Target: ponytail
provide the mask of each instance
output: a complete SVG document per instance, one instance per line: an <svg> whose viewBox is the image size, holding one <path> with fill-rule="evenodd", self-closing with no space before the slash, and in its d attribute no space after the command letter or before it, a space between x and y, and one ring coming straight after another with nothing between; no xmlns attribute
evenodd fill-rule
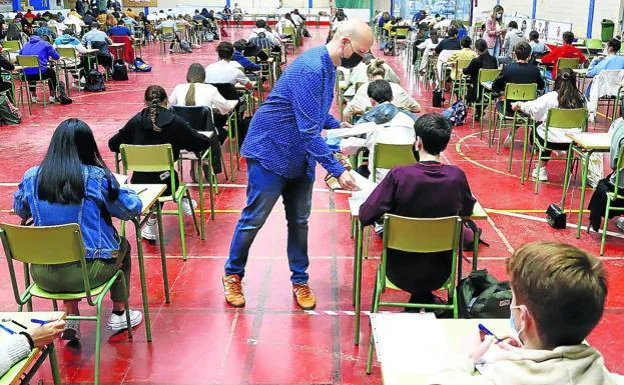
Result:
<svg viewBox="0 0 624 385"><path fill-rule="evenodd" d="M195 83L189 83L189 88L186 95L185 101L185 105L188 106L194 106L196 105L195 96Z"/></svg>
<svg viewBox="0 0 624 385"><path fill-rule="evenodd" d="M370 63L367 68L367 75L369 78L380 77L385 78L386 74L386 70L384 66L385 62L383 60L379 59L375 59L370 62Z"/></svg>
<svg viewBox="0 0 624 385"><path fill-rule="evenodd" d="M560 70L555 83L555 90L558 94L558 102L559 108L566 109L571 109L584 108L586 105L584 96L577 86L576 74L570 69L563 69Z"/></svg>
<svg viewBox="0 0 624 385"><path fill-rule="evenodd" d="M161 132L163 130L156 123L159 113L162 108L161 104L167 100L167 95L165 91L161 86L155 85L150 85L146 90L144 96L144 100L147 105L149 117L151 121L153 126L153 130L157 132Z"/></svg>

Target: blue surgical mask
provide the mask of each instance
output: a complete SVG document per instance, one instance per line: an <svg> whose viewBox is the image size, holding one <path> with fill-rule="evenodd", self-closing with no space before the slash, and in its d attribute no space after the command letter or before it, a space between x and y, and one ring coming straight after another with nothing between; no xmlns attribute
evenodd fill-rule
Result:
<svg viewBox="0 0 624 385"><path fill-rule="evenodd" d="M520 335L524 330L524 326L522 326L519 331L516 326L515 320L512 309L518 308L518 309L522 307L520 306L510 306L510 326L512 331L513 331L520 342L522 342Z"/></svg>

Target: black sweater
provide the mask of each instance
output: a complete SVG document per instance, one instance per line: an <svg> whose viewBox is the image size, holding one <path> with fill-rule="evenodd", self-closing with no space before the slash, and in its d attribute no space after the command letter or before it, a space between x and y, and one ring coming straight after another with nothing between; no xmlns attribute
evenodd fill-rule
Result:
<svg viewBox="0 0 624 385"><path fill-rule="evenodd" d="M458 38L445 38L438 44L434 50L439 55L442 51L447 50L459 50L461 49L460 42Z"/></svg>
<svg viewBox="0 0 624 385"><path fill-rule="evenodd" d="M509 65L503 70L497 79L496 78L492 85L492 91L499 93L504 92L506 84L510 83L519 84L527 84L536 83L539 90L544 89L545 83L540 71L536 65L524 63L517 63L517 62Z"/></svg>

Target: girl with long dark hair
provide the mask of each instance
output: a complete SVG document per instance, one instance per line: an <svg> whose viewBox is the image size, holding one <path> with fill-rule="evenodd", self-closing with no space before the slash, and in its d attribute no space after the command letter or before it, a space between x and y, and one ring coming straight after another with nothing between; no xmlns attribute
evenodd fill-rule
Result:
<svg viewBox="0 0 624 385"><path fill-rule="evenodd" d="M120 144L147 145L171 144L173 153L174 161L178 161L180 150L185 150L193 152L202 152L209 148L211 143L210 139L191 128L188 123L168 110L168 100L166 92L160 85L150 85L144 93L144 100L146 107L129 120L123 128L108 141L110 151L119 152ZM161 184L169 179L169 171L163 172L133 172L131 182L141 184ZM156 217L149 219L142 231L143 238L152 241L156 240L157 229L156 224ZM196 204L183 197L182 203L184 214L190 216ZM163 193L164 197L173 193L168 183L167 190ZM176 172L175 178L177 182L178 177Z"/></svg>
<svg viewBox="0 0 624 385"><path fill-rule="evenodd" d="M512 103L512 107L515 111L519 110L528 114L537 122L537 139L543 145L545 128L542 122L545 122L548 112L551 108L572 109L586 108L586 100L584 96L577 86L577 81L576 74L570 69L563 69L558 72L553 91L547 93L532 101ZM569 150L570 140L566 133L581 132L583 128L571 129L560 129L549 127L548 134L548 141L546 145L549 149L542 154L546 157L550 157L551 150L560 151L564 151ZM542 160L538 177L537 172L537 165L533 172L533 178L539 178L540 181L547 181L548 177L546 171L546 166L549 160Z"/></svg>
<svg viewBox="0 0 624 385"><path fill-rule="evenodd" d="M100 286L110 279L121 267L126 285L118 280L111 288L110 293L113 304L113 312L108 322L108 328L117 331L125 329L127 324L124 309L124 301L129 294L128 289L131 269L130 246L126 239L119 236L110 217L128 220L139 215L142 209L141 201L134 191L120 187L101 157L91 130L87 124L73 117L62 122L54 132L47 152L41 164L28 170L14 195L14 211L23 219L33 218L34 226L48 226L79 223L86 251L85 255L91 288ZM85 290L80 262L57 265L31 265L32 279L43 289L53 293L73 292L78 293ZM80 340L79 321L68 319L62 338L69 340ZM79 316L78 301L64 301L65 313ZM143 318L141 312L130 310L130 320L133 327L139 324Z"/></svg>

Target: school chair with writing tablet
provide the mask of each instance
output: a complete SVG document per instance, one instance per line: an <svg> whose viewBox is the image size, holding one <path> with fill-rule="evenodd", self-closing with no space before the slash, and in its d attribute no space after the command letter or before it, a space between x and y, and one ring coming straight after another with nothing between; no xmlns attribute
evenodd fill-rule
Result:
<svg viewBox="0 0 624 385"><path fill-rule="evenodd" d="M502 108L497 107L495 116L497 123L494 128L491 145L493 144L496 134L496 130L498 125L498 136L497 153L499 155L502 138L502 133L503 127L510 127L510 160L513 153L514 141L517 128L516 124L518 121L528 128L530 117L525 113L518 111L508 111L508 102L521 102L535 100L537 93L537 84L533 83L529 84L521 84L507 83L505 89L505 99L501 102ZM489 131L487 136L490 137ZM510 119L512 122L508 123Z"/></svg>
<svg viewBox="0 0 624 385"><path fill-rule="evenodd" d="M167 48L167 44L175 43L174 44L173 48L175 51L177 47L179 51L179 44L176 37L176 32L174 27L161 27L161 33L160 46L162 49L163 56L166 52Z"/></svg>
<svg viewBox="0 0 624 385"><path fill-rule="evenodd" d="M463 73L463 69L469 66L472 59L465 59L455 61L455 68L451 72L452 83L451 87L450 96L450 104L453 105L452 100L454 95L456 95L456 101L463 99L467 91L467 86L466 77Z"/></svg>
<svg viewBox="0 0 624 385"><path fill-rule="evenodd" d="M454 318L458 318L458 307L456 291L458 252L460 245L462 219L458 216L438 218L410 218L389 214L385 214L384 219L383 249L380 263L377 268L371 313L377 313L380 306L416 308L452 310ZM439 290L446 290L448 297L448 304L418 304L381 301L381 296L386 289L401 290L390 281L386 275L388 249L414 253L430 253L448 251L452 251L451 267L448 278ZM372 362L374 345L374 337L371 331L369 350L366 369L366 373L370 375Z"/></svg>
<svg viewBox="0 0 624 385"><path fill-rule="evenodd" d="M19 94L20 104L23 104L23 90L26 89L26 96L28 105L29 113L32 114L31 103L32 105L30 88L24 70L29 69L36 69L39 79L33 81L35 89L36 90L37 85L41 85L43 96L43 102L44 108L47 104L48 99L46 94L48 90L48 79L43 79L43 74L40 68L39 60L38 56L32 55L17 55L17 65L23 67L20 76L20 85Z"/></svg>
<svg viewBox="0 0 624 385"><path fill-rule="evenodd" d="M565 129L576 129L580 128L586 132L588 112L586 108L576 109L569 109L551 108L548 112L546 120L544 123L544 136L539 138L543 140L543 145L538 139L539 133L537 129L533 129L533 146L528 170L530 171L534 154L538 153L536 169L538 177L541 167L541 160L566 160L567 163L568 158L547 157L542 155L544 151L551 150L548 147L548 137L550 128ZM535 178L535 189L534 193L538 194L539 178ZM567 182L567 174L565 177ZM565 151L571 151L569 149Z"/></svg>
<svg viewBox="0 0 624 385"><path fill-rule="evenodd" d="M395 167L400 166L415 164L417 161L414 154L414 144L394 144L376 143L374 147L372 177L373 182L378 182L377 177L377 169L391 169Z"/></svg>
<svg viewBox="0 0 624 385"><path fill-rule="evenodd" d="M186 196L192 208L190 192L185 184L181 181L176 185L174 161L171 144L149 145L135 145L121 144L120 151L124 173L133 172L169 172L170 176L169 183L171 195L167 196L161 196L158 200L160 205L170 201L177 204L177 212L179 223L180 237L183 260L187 260L184 223L184 216L182 206L182 199ZM192 209L192 216L197 235L201 235L194 209ZM158 227L162 230L162 226Z"/></svg>
<svg viewBox="0 0 624 385"><path fill-rule="evenodd" d="M486 105L491 109L492 97L491 91L486 91L486 89L480 84L486 82L493 82L499 75L501 71L498 69L486 69L480 68L478 75L476 93L476 99L473 103L472 126L474 130L475 125L476 107L480 106L481 110L480 125L480 139L483 139L483 119ZM491 114L488 114L488 127L491 127ZM488 128L488 132L490 132L490 128Z"/></svg>
<svg viewBox="0 0 624 385"><path fill-rule="evenodd" d="M65 78L66 89L68 96L71 96L71 87L69 81L68 73L72 75L76 80L77 78L79 83L85 69L82 68L80 58L79 58L75 48L67 47L58 47L57 50L61 58L58 62L59 64L59 68L63 70Z"/></svg>
<svg viewBox="0 0 624 385"><path fill-rule="evenodd" d="M96 321L95 356L95 365L94 384L99 384L102 316L102 302L113 284L119 280L127 292L129 285L120 269L108 281L100 286L91 288L89 280L83 240L79 225L75 223L57 226L40 226L36 227L5 224L0 225L0 237L6 255L13 292L20 312L24 304L30 303L32 296L53 301L54 309L57 310L56 301L86 299L88 304L96 308L96 316L79 316L67 315L66 320ZM18 288L18 281L13 263L14 260L24 263L24 271L27 278L29 273L28 265L32 264L45 265L55 265L78 262L81 266L85 291L78 293L51 293L42 289L35 283L30 283L21 294ZM125 298L124 303L126 317L128 337L132 338L128 300Z"/></svg>
<svg viewBox="0 0 624 385"><path fill-rule="evenodd" d="M602 256L604 252L604 249L610 212L613 211L624 212L624 207L611 206L615 201L624 199L622 188L620 186L620 174L624 169L624 143L619 150L619 155L617 161L617 166L615 171L615 183L614 192L607 192L607 198L602 235L601 240L600 255ZM589 225L588 226L588 233L589 231Z"/></svg>

